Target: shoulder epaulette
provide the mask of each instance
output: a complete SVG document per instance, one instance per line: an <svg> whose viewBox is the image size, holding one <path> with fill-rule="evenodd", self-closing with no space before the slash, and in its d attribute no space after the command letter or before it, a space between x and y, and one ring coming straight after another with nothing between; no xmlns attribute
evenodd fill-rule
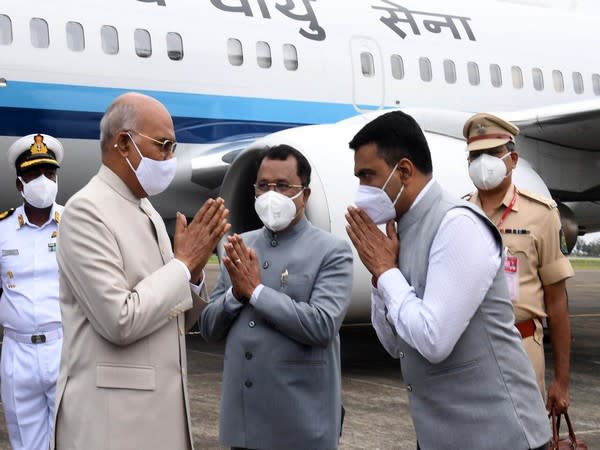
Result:
<svg viewBox="0 0 600 450"><path fill-rule="evenodd" d="M14 213L15 209L16 208L11 208L11 209L0 212L0 221L5 219L9 217Z"/></svg>
<svg viewBox="0 0 600 450"><path fill-rule="evenodd" d="M545 206L550 209L554 209L558 206L554 200L526 190L519 189L519 194Z"/></svg>

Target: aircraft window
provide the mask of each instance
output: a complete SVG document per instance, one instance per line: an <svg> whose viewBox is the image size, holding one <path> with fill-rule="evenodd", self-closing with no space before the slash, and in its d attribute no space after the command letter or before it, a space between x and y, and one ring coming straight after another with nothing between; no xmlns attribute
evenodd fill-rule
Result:
<svg viewBox="0 0 600 450"><path fill-rule="evenodd" d="M544 88L544 84L543 73L541 69L537 68L533 68L532 73L534 89L538 91L542 91Z"/></svg>
<svg viewBox="0 0 600 450"><path fill-rule="evenodd" d="M430 82L432 79L432 67L429 58L424 57L420 57L422 58L419 58L419 68L421 79L426 82Z"/></svg>
<svg viewBox="0 0 600 450"><path fill-rule="evenodd" d="M152 53L151 37L149 32L144 29L135 29L134 35L135 49L137 56L144 58L151 57Z"/></svg>
<svg viewBox="0 0 600 450"><path fill-rule="evenodd" d="M296 71L298 68L298 59L297 50L295 46L291 44L284 44L283 46L284 64L285 68L290 71Z"/></svg>
<svg viewBox="0 0 600 450"><path fill-rule="evenodd" d="M584 93L584 85L582 76L580 72L573 72L572 76L573 80L573 84L575 93L580 94Z"/></svg>
<svg viewBox="0 0 600 450"><path fill-rule="evenodd" d="M44 19L38 18L32 18L30 22L30 32L31 42L34 47L39 48L49 48L49 36L48 23Z"/></svg>
<svg viewBox="0 0 600 450"><path fill-rule="evenodd" d="M0 45L8 45L12 43L12 24L10 19L7 15L0 14Z"/></svg>
<svg viewBox="0 0 600 450"><path fill-rule="evenodd" d="M469 83L474 86L479 85L480 83L480 75L479 71L478 64L474 62L468 62L467 67Z"/></svg>
<svg viewBox="0 0 600 450"><path fill-rule="evenodd" d="M564 80L562 72L559 70L553 70L552 74L553 76L553 82L554 88L556 92L564 92L565 88L564 84Z"/></svg>
<svg viewBox="0 0 600 450"><path fill-rule="evenodd" d="M263 41L258 41L256 44L257 60L258 66L262 68L270 68L272 64L271 50L270 46L267 42Z"/></svg>
<svg viewBox="0 0 600 450"><path fill-rule="evenodd" d="M81 24L76 22L67 22L66 27L66 31L67 45L70 50L75 51L83 51L85 47L84 32L83 28Z"/></svg>
<svg viewBox="0 0 600 450"><path fill-rule="evenodd" d="M178 61L183 59L183 44L181 35L177 33L173 32L168 32L166 37L167 47L167 51L168 57L172 60Z"/></svg>
<svg viewBox="0 0 600 450"><path fill-rule="evenodd" d="M405 75L404 69L404 65L402 57L399 55L394 55L396 54L392 55L391 56L390 61L391 63L392 75L394 79L403 79Z"/></svg>
<svg viewBox="0 0 600 450"><path fill-rule="evenodd" d="M598 74L593 74L592 76L592 80L594 93L596 96L600 96L600 75Z"/></svg>
<svg viewBox="0 0 600 450"><path fill-rule="evenodd" d="M107 54L113 55L119 53L119 46L118 33L116 29L112 26L106 25L101 26L101 37L102 47L103 51Z"/></svg>
<svg viewBox="0 0 600 450"><path fill-rule="evenodd" d="M502 75L500 66L496 64L490 64L490 74L492 86L497 88L502 86Z"/></svg>
<svg viewBox="0 0 600 450"><path fill-rule="evenodd" d="M231 65L236 66L241 66L243 63L243 49L241 41L237 39L233 38L229 38L227 42L228 58Z"/></svg>
<svg viewBox="0 0 600 450"><path fill-rule="evenodd" d="M451 60L447 59L446 61L445 59L443 64L445 81L450 84L455 84L457 79L455 63Z"/></svg>
<svg viewBox="0 0 600 450"><path fill-rule="evenodd" d="M363 76L368 77L373 77L375 73L375 69L373 55L369 52L363 52L360 54L361 68Z"/></svg>
<svg viewBox="0 0 600 450"><path fill-rule="evenodd" d="M522 89L524 85L523 80L523 76L521 68L517 66L512 66L511 70L513 87L516 89Z"/></svg>

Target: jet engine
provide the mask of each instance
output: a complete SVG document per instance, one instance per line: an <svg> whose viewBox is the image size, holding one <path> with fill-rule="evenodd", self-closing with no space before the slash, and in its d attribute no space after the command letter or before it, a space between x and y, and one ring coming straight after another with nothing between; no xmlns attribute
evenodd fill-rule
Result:
<svg viewBox="0 0 600 450"><path fill-rule="evenodd" d="M557 205L560 215L563 233L565 238L567 251L570 253L576 245L579 229L578 223L577 223L575 215L571 209L565 204L559 201Z"/></svg>
<svg viewBox="0 0 600 450"><path fill-rule="evenodd" d="M230 211L231 233L239 233L263 226L254 211L254 194L253 185L260 158L260 151L266 147L285 143L296 148L306 156L312 166L311 191L306 210L307 217L316 226L349 240L345 228L345 210L353 201L358 182L353 173L353 151L348 147L348 143L360 128L374 117L378 113L353 117L335 124L308 126L285 130L267 136L256 141L235 159L225 176L221 188L221 195ZM467 156L464 139L424 128L433 158L434 177L445 189L458 196L463 196L475 190L468 175ZM353 299L344 323L365 323L370 321L370 276L355 252ZM525 160L521 159L514 175L517 185L549 197L549 192L542 180Z"/></svg>

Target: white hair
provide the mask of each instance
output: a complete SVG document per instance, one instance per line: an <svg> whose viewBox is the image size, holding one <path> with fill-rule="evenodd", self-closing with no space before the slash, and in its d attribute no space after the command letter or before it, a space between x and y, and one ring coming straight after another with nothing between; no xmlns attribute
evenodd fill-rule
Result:
<svg viewBox="0 0 600 450"><path fill-rule="evenodd" d="M117 132L121 130L133 130L137 128L137 120L138 112L135 106L129 103L117 101L111 105L105 113L100 122L100 145L103 150L107 141L114 137Z"/></svg>

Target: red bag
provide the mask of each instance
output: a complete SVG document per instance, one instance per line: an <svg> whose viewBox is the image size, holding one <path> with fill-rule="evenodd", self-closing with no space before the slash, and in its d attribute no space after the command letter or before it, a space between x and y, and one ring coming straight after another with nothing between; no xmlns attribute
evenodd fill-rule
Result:
<svg viewBox="0 0 600 450"><path fill-rule="evenodd" d="M553 408L550 415L553 435L551 442L548 443L547 450L588 450L587 444L581 440L577 440L569 416L567 412L563 413L568 429L569 435L568 439L559 439L560 423L560 419L561 415L556 416L556 414Z"/></svg>

